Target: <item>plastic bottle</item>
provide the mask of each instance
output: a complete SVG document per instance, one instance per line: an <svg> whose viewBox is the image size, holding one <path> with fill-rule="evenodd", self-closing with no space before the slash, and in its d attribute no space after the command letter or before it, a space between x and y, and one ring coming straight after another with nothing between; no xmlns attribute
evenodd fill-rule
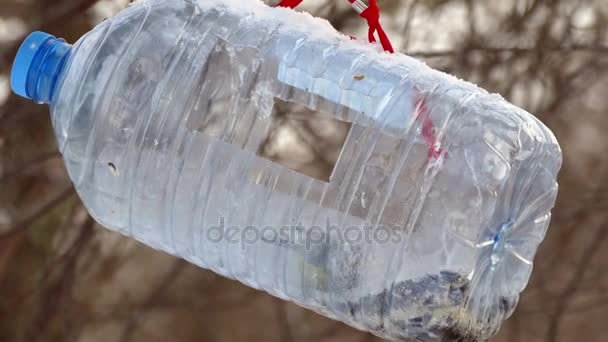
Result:
<svg viewBox="0 0 608 342"><path fill-rule="evenodd" d="M561 163L561 151L552 133L530 114L473 85L434 70L410 57L380 52L376 47L352 40L335 31L326 21L286 9L270 8L257 1L183 0L150 0L137 3L96 27L72 46L44 33L34 33L25 41L15 61L11 84L16 93L51 106L53 126L71 178L90 214L102 225L216 272L383 337L397 340L414 337L421 341L482 341L493 335L512 311L529 278L533 257L545 233L557 192L556 175ZM353 124L329 183L314 179L260 157L255 154L268 133L274 103L277 99L301 105Z"/></svg>

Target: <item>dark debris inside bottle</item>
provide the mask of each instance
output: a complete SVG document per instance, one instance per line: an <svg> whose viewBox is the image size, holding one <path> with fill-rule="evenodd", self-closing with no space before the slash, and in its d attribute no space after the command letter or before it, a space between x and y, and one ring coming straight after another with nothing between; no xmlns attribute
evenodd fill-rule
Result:
<svg viewBox="0 0 608 342"><path fill-rule="evenodd" d="M419 342L478 342L486 340L482 337L484 326L478 329L463 325L462 314L470 291L470 282L468 278L460 274L450 271L442 271L436 275L429 275L417 280L408 280L395 283L391 289L386 290L379 294L364 297L358 302L348 302L340 308L349 318L364 323L366 328L389 337L410 341L413 335ZM515 305L516 301L505 298L500 298L496 305L496 314L509 314ZM370 313L378 313L378 317L365 317Z"/></svg>

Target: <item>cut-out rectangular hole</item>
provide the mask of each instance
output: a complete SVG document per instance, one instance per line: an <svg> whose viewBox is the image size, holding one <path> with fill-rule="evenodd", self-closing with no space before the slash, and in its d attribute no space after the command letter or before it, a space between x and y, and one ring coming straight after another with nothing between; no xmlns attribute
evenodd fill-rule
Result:
<svg viewBox="0 0 608 342"><path fill-rule="evenodd" d="M325 182L329 182L351 128L351 123L339 120L326 113L316 111L302 105L277 99L275 99L275 105L273 110L270 128L266 137L258 150L257 155L295 171Z"/></svg>

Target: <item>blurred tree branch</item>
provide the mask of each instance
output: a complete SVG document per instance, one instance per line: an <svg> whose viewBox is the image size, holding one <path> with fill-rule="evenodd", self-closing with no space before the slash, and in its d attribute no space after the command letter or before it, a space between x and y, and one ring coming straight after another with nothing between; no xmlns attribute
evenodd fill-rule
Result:
<svg viewBox="0 0 608 342"><path fill-rule="evenodd" d="M467 46L461 50L424 51L417 51L405 52L410 56L426 58L432 58L453 56L473 52L478 52L491 54L510 53L518 54L525 53L538 53L540 47L501 47L479 46ZM572 45L570 46L544 46L541 48L544 53L564 53L585 52L608 53L608 46L598 45Z"/></svg>
<svg viewBox="0 0 608 342"><path fill-rule="evenodd" d="M57 196L53 198L44 205L36 210L28 216L22 219L14 225L1 229L2 233L0 235L0 243L12 237L17 234L23 233L31 224L45 215L51 210L68 198L74 195L74 190L70 187L60 192Z"/></svg>
<svg viewBox="0 0 608 342"><path fill-rule="evenodd" d="M608 239L608 229L605 228L608 224L608 217L605 217L601 224L598 225L597 231L592 242L585 251L576 268L567 287L559 297L557 308L551 319L546 339L547 342L555 342L557 341L560 324L565 311L567 310L569 304L573 297L580 288L585 275L589 270L587 266L596 255L602 246Z"/></svg>
<svg viewBox="0 0 608 342"><path fill-rule="evenodd" d="M15 177L21 175L26 174L37 168L41 167L43 164L52 159L61 157L61 155L57 150L52 152L44 153L41 155L23 163L12 167L12 170L0 175L0 184L11 180Z"/></svg>
<svg viewBox="0 0 608 342"><path fill-rule="evenodd" d="M64 258L64 262L58 263L51 267L57 274L50 283L48 283L40 295L41 303L37 308L37 312L33 316L30 325L22 339L23 342L34 342L47 340L48 338L45 334L48 326L52 323L55 313L62 308L61 304L70 298L72 285L76 277L76 266L81 253L93 236L93 229L95 222L88 214L86 218L78 228L79 232L77 238L67 251Z"/></svg>
<svg viewBox="0 0 608 342"><path fill-rule="evenodd" d="M167 290L183 270L186 264L183 260L179 259L174 262L174 264L152 292L146 301L139 307L134 309L123 328L121 336L119 340L121 342L127 342L131 341L141 315L145 313L147 309L154 306L155 304Z"/></svg>

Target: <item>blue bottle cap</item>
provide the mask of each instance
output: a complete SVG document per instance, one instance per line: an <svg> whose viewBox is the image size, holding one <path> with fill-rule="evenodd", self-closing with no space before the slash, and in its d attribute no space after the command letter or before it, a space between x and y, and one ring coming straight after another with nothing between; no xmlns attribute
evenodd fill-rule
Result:
<svg viewBox="0 0 608 342"><path fill-rule="evenodd" d="M27 90L28 76L32 64L36 58L36 56L42 46L50 39L57 39L53 36L43 32L33 32L26 38L19 49L17 54L14 60L11 75L11 88L16 94L29 99L32 99Z"/></svg>
<svg viewBox="0 0 608 342"><path fill-rule="evenodd" d="M11 76L11 87L14 92L19 95L26 98L31 99L38 103L42 103L51 104L55 97L57 86L61 78L64 74L66 62L71 53L71 45L67 44L63 39L58 39L51 35L41 32L32 32L25 40L21 46L14 61Z"/></svg>

